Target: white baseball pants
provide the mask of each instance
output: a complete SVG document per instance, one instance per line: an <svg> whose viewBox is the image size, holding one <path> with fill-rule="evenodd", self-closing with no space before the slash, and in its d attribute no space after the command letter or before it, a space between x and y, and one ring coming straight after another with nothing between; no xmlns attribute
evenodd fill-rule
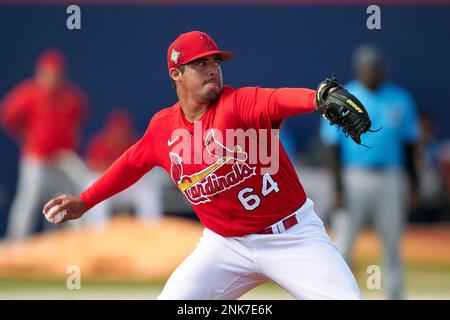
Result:
<svg viewBox="0 0 450 320"><path fill-rule="evenodd" d="M170 277L158 299L168 300L173 299L236 299L253 288L265 282L273 281L285 289L297 299L360 299L361 295L354 277L347 265L325 231L321 220L314 211L312 201L309 199L296 213L299 223L284 232L275 234L253 234L241 237L223 237L208 229L204 230L203 235L196 248L181 264Z"/></svg>

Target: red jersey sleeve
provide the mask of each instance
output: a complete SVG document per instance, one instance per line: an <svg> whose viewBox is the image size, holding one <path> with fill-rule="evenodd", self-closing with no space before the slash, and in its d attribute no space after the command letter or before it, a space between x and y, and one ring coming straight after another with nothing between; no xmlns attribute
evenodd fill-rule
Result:
<svg viewBox="0 0 450 320"><path fill-rule="evenodd" d="M31 85L29 81L25 81L14 88L3 100L0 105L1 109L1 116L0 114L1 123L10 134L17 135L26 127L29 114L27 110L29 104L33 94Z"/></svg>
<svg viewBox="0 0 450 320"><path fill-rule="evenodd" d="M270 89L253 87L242 88L237 90L235 103L234 105L235 111L240 118L248 127L255 128L271 128L274 123L278 123L285 118L299 114L308 113L315 110L314 100L316 91L310 89L300 88L288 88Z"/></svg>
<svg viewBox="0 0 450 320"><path fill-rule="evenodd" d="M150 125L143 137L131 147L109 167L103 175L87 189L83 191L80 197L88 210L102 201L124 190L132 185L136 182L156 165L156 159L151 132Z"/></svg>

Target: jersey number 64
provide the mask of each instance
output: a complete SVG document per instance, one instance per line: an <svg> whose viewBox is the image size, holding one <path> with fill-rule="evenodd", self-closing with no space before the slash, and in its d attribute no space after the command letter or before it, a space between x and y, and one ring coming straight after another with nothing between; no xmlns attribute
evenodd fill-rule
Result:
<svg viewBox="0 0 450 320"><path fill-rule="evenodd" d="M251 211L255 209L260 205L261 201L261 197L254 193L254 189L249 187L243 189L238 192L238 198L241 203L246 210ZM272 192L278 193L280 190L276 181L274 181L272 177L267 173L262 176L262 184L261 193L264 198Z"/></svg>

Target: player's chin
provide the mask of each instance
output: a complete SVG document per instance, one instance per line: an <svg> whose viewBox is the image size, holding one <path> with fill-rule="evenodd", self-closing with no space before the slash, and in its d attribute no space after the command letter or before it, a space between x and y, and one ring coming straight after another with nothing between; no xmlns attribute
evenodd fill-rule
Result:
<svg viewBox="0 0 450 320"><path fill-rule="evenodd" d="M217 100L221 92L222 88L222 86L216 83L209 83L205 85L203 93L203 97L205 101L213 102Z"/></svg>

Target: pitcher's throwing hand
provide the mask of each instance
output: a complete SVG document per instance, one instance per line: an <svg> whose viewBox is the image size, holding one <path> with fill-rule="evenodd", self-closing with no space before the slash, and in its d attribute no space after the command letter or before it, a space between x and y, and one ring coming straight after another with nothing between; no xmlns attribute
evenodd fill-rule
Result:
<svg viewBox="0 0 450 320"><path fill-rule="evenodd" d="M82 200L78 197L66 195L61 195L51 200L44 206L43 213L48 221L57 225L63 222L70 220L74 220L79 218L87 211L85 206Z"/></svg>

